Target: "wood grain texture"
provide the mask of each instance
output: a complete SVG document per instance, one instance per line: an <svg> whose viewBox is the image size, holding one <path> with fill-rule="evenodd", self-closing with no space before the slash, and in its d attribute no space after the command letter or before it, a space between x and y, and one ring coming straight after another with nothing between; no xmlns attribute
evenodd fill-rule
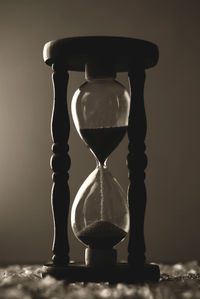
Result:
<svg viewBox="0 0 200 299"><path fill-rule="evenodd" d="M54 222L54 232L53 251L54 255L52 259L55 265L64 264L68 264L69 260L68 226L68 220L70 197L70 193L68 183L69 176L68 171L70 167L70 158L68 152L69 148L68 141L70 129L70 125L68 111L66 95L69 76L65 67L58 63L53 65L53 73L52 77L54 92L54 97L51 124L51 129L53 144L52 148L53 152L53 156L51 158L51 167L53 171L53 182L51 198L52 202L52 207Z"/></svg>
<svg viewBox="0 0 200 299"><path fill-rule="evenodd" d="M131 103L129 120L128 131L129 144L128 146L129 152L127 158L127 163L129 171L129 177L130 183L128 192L128 196L130 213L130 229L128 249L128 263L134 265L141 265L145 263L145 251L144 228L144 221L146 202L146 190L144 181L145 177L145 169L147 165L147 158L145 154L145 139L147 126L146 121L146 117L144 103L144 91L145 73L144 69L137 69L129 72L129 79L131 91Z"/></svg>

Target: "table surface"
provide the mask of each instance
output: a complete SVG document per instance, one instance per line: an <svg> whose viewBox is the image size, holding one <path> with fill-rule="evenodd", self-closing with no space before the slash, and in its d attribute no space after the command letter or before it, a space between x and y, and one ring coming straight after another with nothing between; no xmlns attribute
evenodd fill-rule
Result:
<svg viewBox="0 0 200 299"><path fill-rule="evenodd" d="M2 267L0 267L0 299L8 298L11 299L31 299L50 298L54 299L67 298L72 299L79 298L83 299L104 298L115 298L160 299L172 299L179 298L186 299L190 298L193 299L200 298L200 267L197 261L192 261L185 263L177 263L172 265L164 264L159 264L161 273L161 280L157 283L130 284L128 285L120 283L111 287L108 283L89 283L84 285L83 283L74 283L68 284L64 281L58 281L49 276L42 278L43 267L40 265L13 265Z"/></svg>

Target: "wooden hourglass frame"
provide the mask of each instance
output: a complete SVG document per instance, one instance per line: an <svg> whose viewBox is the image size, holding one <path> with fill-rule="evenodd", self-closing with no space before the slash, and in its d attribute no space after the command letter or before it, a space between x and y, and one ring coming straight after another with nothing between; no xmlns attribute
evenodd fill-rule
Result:
<svg viewBox="0 0 200 299"><path fill-rule="evenodd" d="M145 280L158 280L160 276L159 267L153 264L147 264L145 254L144 225L144 220L146 203L145 174L145 169L147 165L147 157L145 153L145 140L147 124L144 103L144 94L145 70L156 65L158 58L158 49L155 44L145 41L137 39L121 37L95 36L90 36L86 37L76 37L47 42L44 47L43 56L45 63L53 68L54 103L53 107L51 128L53 143L52 149L53 153L51 160L51 165L53 172L52 203L54 222L54 230L53 253L52 261L45 266L45 273L61 279L65 279L70 282L77 281L82 281L86 282L93 281L108 281L112 283L121 282L131 282ZM84 72L86 63L91 57L96 59L101 58L101 62L105 57L105 64L111 61L116 72L127 72L129 80L131 93L131 100L128 127L128 135L129 143L128 148L127 163L130 183L128 191L128 196L130 219L130 225L128 249L128 263L120 263L112 267L99 267L98 269L75 263L70 263L69 254L68 229L68 219L70 199L70 192L68 183L70 164L69 147L68 143L70 127L67 100L67 88L69 77L68 71L73 71Z"/></svg>

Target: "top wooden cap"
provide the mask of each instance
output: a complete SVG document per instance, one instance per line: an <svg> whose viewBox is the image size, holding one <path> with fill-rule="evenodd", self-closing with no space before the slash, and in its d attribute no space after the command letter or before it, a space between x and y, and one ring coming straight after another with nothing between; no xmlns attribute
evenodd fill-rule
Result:
<svg viewBox="0 0 200 299"><path fill-rule="evenodd" d="M138 39L122 37L104 36L88 36L84 37L78 37L66 38L47 42L44 47L43 52L43 58L46 64L50 66L55 63L63 64L70 71L85 71L85 64L91 59L105 59L105 63L111 62L114 67L116 72L127 72L133 68L139 67L144 69L152 67L158 63L158 47L154 44L150 42Z"/></svg>

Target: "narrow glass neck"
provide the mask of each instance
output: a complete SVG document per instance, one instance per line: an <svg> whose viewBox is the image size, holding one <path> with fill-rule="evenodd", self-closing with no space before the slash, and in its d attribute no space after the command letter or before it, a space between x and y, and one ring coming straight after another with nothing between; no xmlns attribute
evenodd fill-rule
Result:
<svg viewBox="0 0 200 299"><path fill-rule="evenodd" d="M107 168L107 159L105 160L103 164L99 162L99 161L95 156L96 164L97 169L98 168L102 167L103 168Z"/></svg>

